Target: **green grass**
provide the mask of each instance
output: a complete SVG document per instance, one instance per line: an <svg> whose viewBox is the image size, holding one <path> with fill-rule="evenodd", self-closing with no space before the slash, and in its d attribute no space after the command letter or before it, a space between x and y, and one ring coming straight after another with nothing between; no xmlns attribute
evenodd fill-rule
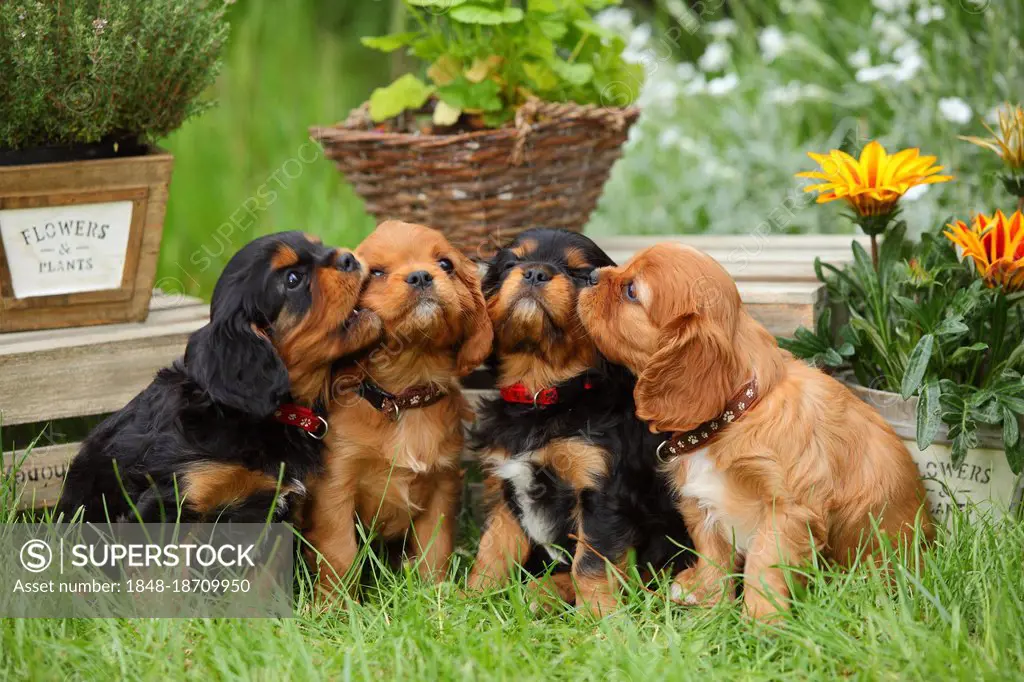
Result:
<svg viewBox="0 0 1024 682"><path fill-rule="evenodd" d="M252 238L272 231L298 229L318 234L328 243L353 247L374 225L360 201L319 147L309 140L307 127L340 121L389 75L389 61L360 45L357 37L385 32L388 19L388 3L332 4L307 0L244 0L231 9L231 36L224 55L224 69L212 94L219 103L162 142L176 157L162 246L157 286L171 292L209 296L217 277L232 254Z"/></svg>
<svg viewBox="0 0 1024 682"><path fill-rule="evenodd" d="M798 596L796 609L777 625L750 623L731 602L707 611L668 604L664 584L653 594L628 586L623 610L599 622L566 606L534 615L529 593L520 585L482 596L465 596L460 589L475 540L466 538L456 558L455 579L438 586L423 584L412 570L397 574L383 570L361 600L319 613L300 595L297 618L278 620L5 620L0 623L0 679L146 679L259 680L304 679L574 679L585 680L722 679L835 679L1006 680L1024 677L1024 522L1012 519L971 523L958 515L952 530L941 532L919 578L897 567L891 582L863 565L848 573L809 567L810 587Z"/></svg>

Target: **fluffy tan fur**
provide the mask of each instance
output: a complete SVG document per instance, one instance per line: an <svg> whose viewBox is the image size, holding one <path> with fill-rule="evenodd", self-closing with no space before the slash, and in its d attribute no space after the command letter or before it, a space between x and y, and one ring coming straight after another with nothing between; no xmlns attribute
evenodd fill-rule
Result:
<svg viewBox="0 0 1024 682"><path fill-rule="evenodd" d="M407 552L424 576L437 580L443 579L454 544L455 525L462 478L458 463L463 444L463 422L472 415L460 391L459 378L480 364L490 350L492 334L474 264L453 248L438 231L422 226L390 221L380 225L356 250L372 273L361 303L380 317L385 331L383 345L359 364L358 371L393 395L426 383L440 386L447 396L425 408L404 410L396 421L350 392L333 401L331 410L325 475L314 485L307 537L334 570L321 571L322 585L331 589L350 567L357 553L356 520L390 540L408 535ZM433 276L433 287L419 290L405 282L408 274L425 270ZM440 265L445 258L455 266L450 274Z"/></svg>
<svg viewBox="0 0 1024 682"><path fill-rule="evenodd" d="M779 349L773 337L743 309L735 283L714 259L692 248L664 243L645 250L623 267L601 269L598 284L580 295L580 318L606 356L631 368L639 376L635 394L638 416L650 423L652 431L686 431L721 414L727 401L753 377L758 381L760 400L752 410L730 425L708 447L670 461L665 467L679 494L681 511L700 557L696 565L677 575L675 590L692 602L715 603L731 586L727 577L743 564L745 610L753 617L770 616L788 607L789 591L782 567L804 564L815 550L841 565L877 548L874 523L889 542L910 542L919 523L922 538L930 541L933 532L918 471L904 445L879 414L835 380Z"/></svg>

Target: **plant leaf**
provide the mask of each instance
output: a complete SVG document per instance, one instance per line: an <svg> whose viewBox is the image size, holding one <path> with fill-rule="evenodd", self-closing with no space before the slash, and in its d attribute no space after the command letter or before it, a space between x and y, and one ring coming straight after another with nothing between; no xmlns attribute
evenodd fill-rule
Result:
<svg viewBox="0 0 1024 682"><path fill-rule="evenodd" d="M382 36L370 37L361 37L361 43L366 47L387 53L392 52L402 47L410 45L420 34L417 32L406 32Z"/></svg>
<svg viewBox="0 0 1024 682"><path fill-rule="evenodd" d="M461 109L451 106L443 100L438 100L434 110L432 119L434 124L440 126L447 126L454 125L459 119L462 113Z"/></svg>
<svg viewBox="0 0 1024 682"><path fill-rule="evenodd" d="M954 468L958 468L962 465L965 458L972 445L972 439L967 431L960 431L952 440L951 446L952 464Z"/></svg>
<svg viewBox="0 0 1024 682"><path fill-rule="evenodd" d="M468 2L468 0L406 0L409 5L420 7L427 7L445 10L453 8Z"/></svg>
<svg viewBox="0 0 1024 682"><path fill-rule="evenodd" d="M538 90L550 90L556 88L559 83L558 75L546 64L542 62L523 62L522 67L526 75Z"/></svg>
<svg viewBox="0 0 1024 682"><path fill-rule="evenodd" d="M956 315L946 318L934 329L934 336L958 336L970 331L969 327L964 323L962 315Z"/></svg>
<svg viewBox="0 0 1024 682"><path fill-rule="evenodd" d="M415 109L421 107L435 90L410 73L406 74L387 86L375 89L370 98L370 111L371 117L376 123L393 117L408 109Z"/></svg>
<svg viewBox="0 0 1024 682"><path fill-rule="evenodd" d="M781 348L790 352L796 357L800 359L806 359L812 357L816 352L812 349L808 348L806 344L798 340L784 337L777 337L777 343Z"/></svg>
<svg viewBox="0 0 1024 682"><path fill-rule="evenodd" d="M817 351L824 351L831 347L829 343L814 334L809 330L804 327L800 327L795 331L794 336L795 339L807 345L807 347L812 348Z"/></svg>
<svg viewBox="0 0 1024 682"><path fill-rule="evenodd" d="M501 65L503 58L497 55L492 55L484 59L478 58L474 59L472 65L464 74L467 80L474 83L482 82L486 78Z"/></svg>
<svg viewBox="0 0 1024 682"><path fill-rule="evenodd" d="M988 344L982 342L978 342L969 346L962 346L956 349L950 357L949 360L950 364L956 365L964 363L968 358L968 357L974 353L985 351L989 348Z"/></svg>
<svg viewBox="0 0 1024 682"><path fill-rule="evenodd" d="M551 13L558 11L558 3L553 0L530 0L527 4L528 12Z"/></svg>
<svg viewBox="0 0 1024 682"><path fill-rule="evenodd" d="M437 89L438 97L453 107L466 111L476 110L486 112L499 110L503 108L502 101L500 97L500 86L493 81L487 80L477 83L472 83L461 75L451 83Z"/></svg>
<svg viewBox="0 0 1024 682"><path fill-rule="evenodd" d="M910 355L901 384L901 394L904 399L911 397L920 385L926 371L931 356L934 339L933 335L924 335L918 342Z"/></svg>
<svg viewBox="0 0 1024 682"><path fill-rule="evenodd" d="M446 85L452 82L459 77L462 71L461 61L449 54L443 54L434 61L427 70L427 76L432 80L435 85L440 86Z"/></svg>
<svg viewBox="0 0 1024 682"><path fill-rule="evenodd" d="M522 9L514 7L507 7L500 9L494 9L477 5L461 5L454 8L450 13L451 18L461 23L481 25L495 25L517 23L523 20L524 14Z"/></svg>
<svg viewBox="0 0 1024 682"><path fill-rule="evenodd" d="M564 37L568 31L568 27L563 22L551 20L547 20L539 23L540 30L549 40L559 40ZM530 8L532 12L532 2Z"/></svg>
<svg viewBox="0 0 1024 682"><path fill-rule="evenodd" d="M916 440L919 449L924 450L933 442L941 423L940 389L937 381L933 379L926 383L920 394L916 415Z"/></svg>
<svg viewBox="0 0 1024 682"><path fill-rule="evenodd" d="M1012 369L1018 369L1024 366L1024 343L1017 346L1011 353L1005 362L1005 366Z"/></svg>
<svg viewBox="0 0 1024 682"><path fill-rule="evenodd" d="M553 63L553 68L563 79L576 86L584 85L594 77L594 69L592 65L585 63L576 63L572 64L561 60L555 60Z"/></svg>
<svg viewBox="0 0 1024 682"><path fill-rule="evenodd" d="M1008 449L1016 445L1019 440L1019 427L1017 415L1008 408L1004 406L1002 409L1003 415L1003 435L1004 447Z"/></svg>
<svg viewBox="0 0 1024 682"><path fill-rule="evenodd" d="M619 38L618 34L606 29L590 19L578 19L572 22L579 30L586 34L594 35L605 39L614 40Z"/></svg>
<svg viewBox="0 0 1024 682"><path fill-rule="evenodd" d="M821 338L825 339L831 337L831 324L832 310L830 306L825 306L821 312L815 324L816 335Z"/></svg>
<svg viewBox="0 0 1024 682"><path fill-rule="evenodd" d="M842 364L843 360L842 356L833 349L829 348L819 355L820 357L825 364L832 367L837 367Z"/></svg>
<svg viewBox="0 0 1024 682"><path fill-rule="evenodd" d="M496 128L502 126L513 118L515 114L515 110L508 108L504 108L493 112L486 112L483 114L483 118L486 125L492 128Z"/></svg>
<svg viewBox="0 0 1024 682"><path fill-rule="evenodd" d="M879 271L884 276L888 276L892 269L896 266L900 259L906 230L906 224L901 221L894 226L887 230L884 237L881 241L879 248Z"/></svg>
<svg viewBox="0 0 1024 682"><path fill-rule="evenodd" d="M1019 439L1017 443L1013 446L1006 448L1006 458L1011 470L1015 475L1019 475L1024 468L1024 439Z"/></svg>

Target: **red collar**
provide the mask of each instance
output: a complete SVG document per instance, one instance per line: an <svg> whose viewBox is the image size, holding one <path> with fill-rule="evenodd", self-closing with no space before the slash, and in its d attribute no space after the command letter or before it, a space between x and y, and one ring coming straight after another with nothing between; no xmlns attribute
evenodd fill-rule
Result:
<svg viewBox="0 0 1024 682"><path fill-rule="evenodd" d="M322 440L328 432L328 422L312 409L293 404L282 404L272 415L277 422L299 428L315 439Z"/></svg>
<svg viewBox="0 0 1024 682"><path fill-rule="evenodd" d="M505 402L532 405L536 408L555 405L560 401L559 387L547 387L531 393L523 383L517 383L499 389L501 397ZM590 381L585 381L582 385L583 390L591 390L593 386Z"/></svg>

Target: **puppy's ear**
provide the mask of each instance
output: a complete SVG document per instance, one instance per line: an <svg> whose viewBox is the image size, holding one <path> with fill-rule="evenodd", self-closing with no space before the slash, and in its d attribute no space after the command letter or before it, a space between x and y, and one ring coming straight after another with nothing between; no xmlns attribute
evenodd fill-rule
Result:
<svg viewBox="0 0 1024 682"><path fill-rule="evenodd" d="M487 305L483 295L477 265L463 254L457 254L456 275L468 290L472 298L472 304L463 310L465 335L459 349L456 363L457 371L460 376L466 376L484 361L490 353L493 339L493 329L487 310Z"/></svg>
<svg viewBox="0 0 1024 682"><path fill-rule="evenodd" d="M678 317L662 330L657 351L639 376L634 391L637 417L649 423L652 431L668 432L689 430L721 414L729 398L734 377L735 357L731 342L719 324L698 313L690 313Z"/></svg>
<svg viewBox="0 0 1024 682"><path fill-rule="evenodd" d="M185 352L185 368L190 377L207 392L213 401L247 413L257 418L268 418L289 395L290 385L287 369L267 336L244 318L240 311L221 319L216 319L191 335Z"/></svg>

